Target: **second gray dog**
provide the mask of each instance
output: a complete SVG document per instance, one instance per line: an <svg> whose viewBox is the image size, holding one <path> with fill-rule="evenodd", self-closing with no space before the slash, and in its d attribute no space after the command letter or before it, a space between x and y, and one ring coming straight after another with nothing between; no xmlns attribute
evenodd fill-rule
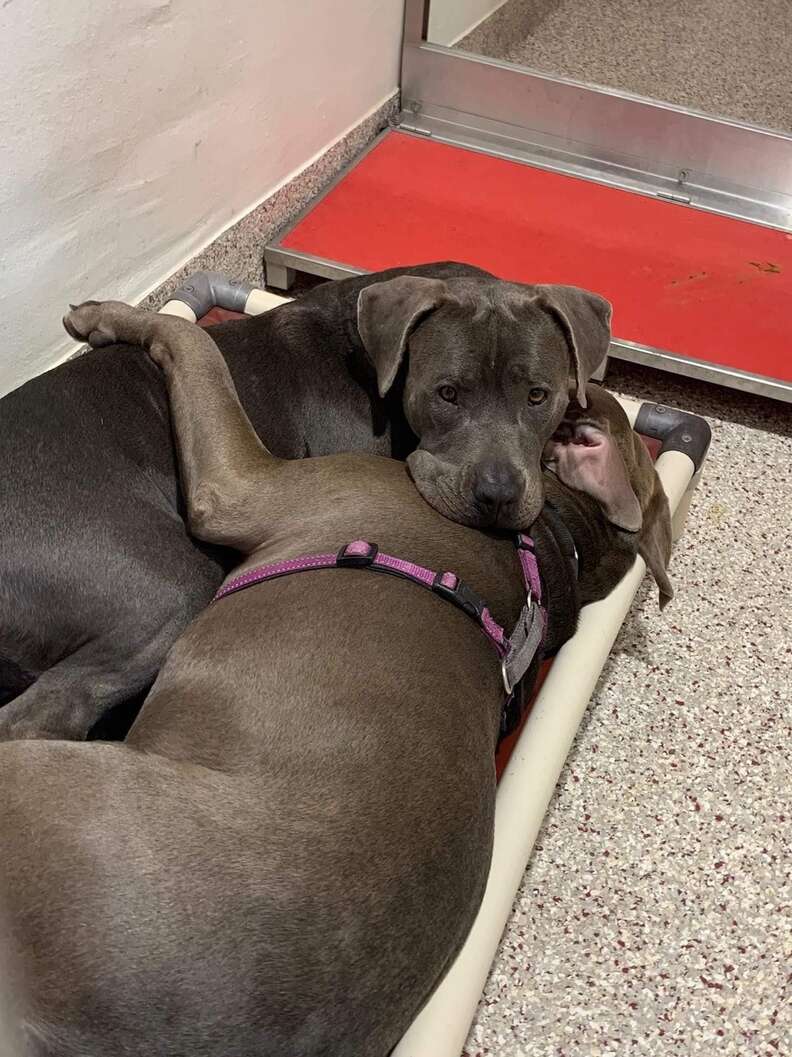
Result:
<svg viewBox="0 0 792 1057"><path fill-rule="evenodd" d="M504 695L493 647L472 618L430 590L364 569L342 568L293 574L222 597L200 615L173 648L125 744L22 741L0 746L0 901L8 910L13 978L31 1054L35 1057L386 1057L448 966L470 927L486 881L493 832L494 756ZM357 454L283 462L264 449L237 400L225 363L206 331L114 303L83 306L69 316L69 330L99 343L121 338L145 345L167 379L190 527L198 537L235 548L244 555L236 578L263 564L338 550L361 535L391 555L436 570L451 569L486 600L492 619L510 630L526 597L513 540L449 521L420 498L402 462ZM668 504L648 456L615 399L591 386L586 410L576 406L547 452L559 475L546 482L556 522L540 518L532 530L544 580L548 651L574 631L580 604L605 595L642 550L666 594L665 566L671 545ZM573 541L580 563L565 559L565 539Z"/></svg>

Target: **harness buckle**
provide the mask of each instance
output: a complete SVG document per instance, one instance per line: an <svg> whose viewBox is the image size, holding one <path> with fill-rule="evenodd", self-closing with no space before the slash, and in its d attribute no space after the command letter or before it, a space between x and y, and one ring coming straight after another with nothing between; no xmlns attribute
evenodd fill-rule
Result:
<svg viewBox="0 0 792 1057"><path fill-rule="evenodd" d="M473 590L453 573L437 573L431 585L432 591L453 604L464 612L470 617L481 623L483 611L486 607L486 602Z"/></svg>
<svg viewBox="0 0 792 1057"><path fill-rule="evenodd" d="M343 546L339 551L336 557L336 565L340 567L365 568L372 565L378 554L379 549L377 545L364 540L355 540Z"/></svg>
<svg viewBox="0 0 792 1057"><path fill-rule="evenodd" d="M509 672L507 663L508 657L504 657L501 662L501 672L504 690L508 699L510 698L513 692L514 688Z"/></svg>

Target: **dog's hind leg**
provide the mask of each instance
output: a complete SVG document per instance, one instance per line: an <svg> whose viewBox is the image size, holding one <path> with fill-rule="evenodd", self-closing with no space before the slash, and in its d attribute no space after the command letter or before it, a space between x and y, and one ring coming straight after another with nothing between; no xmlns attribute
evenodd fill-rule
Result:
<svg viewBox="0 0 792 1057"><path fill-rule="evenodd" d="M119 654L110 636L92 640L43 673L31 686L0 709L0 741L36 738L80 740L86 737L91 728L107 710L151 684L170 646L180 631L180 628L163 628L131 655Z"/></svg>
<svg viewBox="0 0 792 1057"><path fill-rule="evenodd" d="M40 675L35 682L0 710L0 741L36 738L79 740L86 738L93 725L110 709L149 687L153 681L170 647L192 615L189 610L182 615L173 614L169 620L158 627L150 628L122 651L114 639L114 628L104 635L88 642Z"/></svg>
<svg viewBox="0 0 792 1057"><path fill-rule="evenodd" d="M181 528L180 538L171 538L158 554L139 541L139 552L130 547L113 565L111 580L105 567L92 579L90 566L84 566L82 581L69 581L65 588L79 593L82 626L72 628L69 652L35 666L40 673L35 681L0 709L0 741L28 738L50 738L82 740L108 711L146 691L154 680L170 647L191 619L208 603L223 577L222 567L196 549ZM22 639L32 638L33 626L24 624L25 613L0 613L0 625L16 625ZM39 614L46 605L48 579L41 580L41 594L27 594L36 603L29 608ZM64 634L53 612L54 631L47 638ZM106 583L113 582L115 591L107 592ZM57 611L57 604L50 600L50 609ZM16 656L17 663L26 659Z"/></svg>

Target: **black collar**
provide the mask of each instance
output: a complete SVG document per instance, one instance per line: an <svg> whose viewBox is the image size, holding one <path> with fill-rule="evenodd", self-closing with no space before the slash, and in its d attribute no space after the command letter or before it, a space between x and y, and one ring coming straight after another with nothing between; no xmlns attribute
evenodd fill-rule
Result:
<svg viewBox="0 0 792 1057"><path fill-rule="evenodd" d="M564 558L569 565L573 581L577 581L579 570L579 557L573 536L555 504L550 500L546 498L542 511L542 516L547 523Z"/></svg>
<svg viewBox="0 0 792 1057"><path fill-rule="evenodd" d="M579 605L578 582L579 568L579 558L575 540L558 507L550 499L546 499L539 518L545 531L546 547L551 547L550 554L546 553L544 561L551 561L558 567L558 554L563 564L564 575L549 577L545 571L542 577L542 585L547 615L547 634L544 656L552 658L569 635L564 635L561 640L554 644L555 635L550 630L557 626L558 620L564 626L566 607L572 606L576 615ZM551 581L554 589L550 591ZM562 589L561 582L565 585Z"/></svg>

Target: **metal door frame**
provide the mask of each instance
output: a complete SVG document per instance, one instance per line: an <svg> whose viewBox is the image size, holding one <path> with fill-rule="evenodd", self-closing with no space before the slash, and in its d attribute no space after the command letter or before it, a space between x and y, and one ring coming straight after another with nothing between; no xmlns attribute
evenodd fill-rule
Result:
<svg viewBox="0 0 792 1057"><path fill-rule="evenodd" d="M792 136L620 91L594 86L426 42L422 37L430 0L406 0L401 75L402 107L400 122L409 131L493 154L784 230L792 230Z"/></svg>
<svg viewBox="0 0 792 1057"><path fill-rule="evenodd" d="M630 94L591 85L429 43L424 39L429 0L406 0L401 73L402 108L396 122L401 131L585 179L780 230L792 231L792 136ZM669 351L614 338L609 353L614 357L792 403L792 382L688 357ZM388 132L384 132L264 248L267 284L288 290L296 270L332 279L358 273L363 269L284 248L282 239Z"/></svg>

